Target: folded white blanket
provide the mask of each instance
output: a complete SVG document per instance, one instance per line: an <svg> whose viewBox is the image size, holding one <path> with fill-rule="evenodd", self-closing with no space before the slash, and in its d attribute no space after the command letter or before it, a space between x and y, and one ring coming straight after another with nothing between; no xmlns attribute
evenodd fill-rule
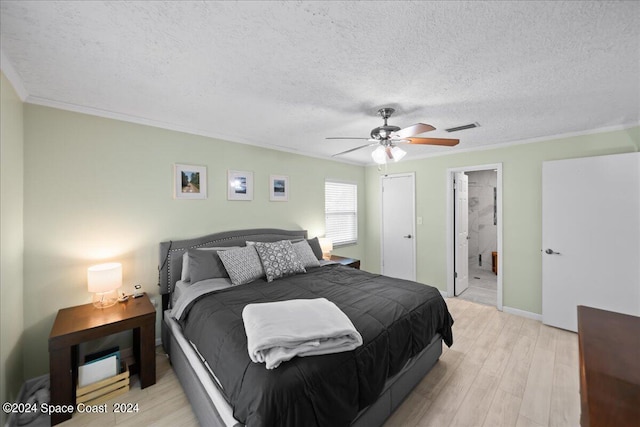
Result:
<svg viewBox="0 0 640 427"><path fill-rule="evenodd" d="M323 298L317 299L302 299L277 302L249 304L244 308L242 313L247 339L249 356L254 363L266 362L266 369L272 369L296 356L309 356L350 351L362 345L362 338L348 317L333 303Z"/></svg>

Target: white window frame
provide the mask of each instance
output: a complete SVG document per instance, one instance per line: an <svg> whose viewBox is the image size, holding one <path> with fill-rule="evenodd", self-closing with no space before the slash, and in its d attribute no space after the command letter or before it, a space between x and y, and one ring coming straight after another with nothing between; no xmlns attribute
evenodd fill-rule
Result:
<svg viewBox="0 0 640 427"><path fill-rule="evenodd" d="M353 182L330 179L325 179L325 237L332 239L334 247L357 244L358 240L358 186L357 182ZM355 193L353 199L353 206L341 206L342 210L331 212L330 213L327 205L328 201L327 192L327 185L344 186L352 186ZM344 233L343 230L334 230L335 226L330 223L329 218L332 217L338 217L340 216L351 216L354 218L353 229L352 233L347 233L347 238L343 238L337 237Z"/></svg>

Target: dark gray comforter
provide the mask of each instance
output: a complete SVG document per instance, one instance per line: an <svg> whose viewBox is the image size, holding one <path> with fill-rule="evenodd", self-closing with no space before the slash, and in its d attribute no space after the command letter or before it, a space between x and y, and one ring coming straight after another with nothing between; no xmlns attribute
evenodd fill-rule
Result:
<svg viewBox="0 0 640 427"><path fill-rule="evenodd" d="M195 344L218 378L237 419L249 426L348 426L361 410L376 400L388 378L400 371L409 359L426 347L437 332L448 346L452 344L452 318L442 297L436 288L412 282L373 274L339 265L330 265L269 283L263 280L215 292L201 297L188 306L180 322L187 338ZM294 358L271 371L262 364L253 363L249 357L241 310L249 303L323 297L335 303L351 320L363 337L364 345L352 351L328 355Z"/></svg>

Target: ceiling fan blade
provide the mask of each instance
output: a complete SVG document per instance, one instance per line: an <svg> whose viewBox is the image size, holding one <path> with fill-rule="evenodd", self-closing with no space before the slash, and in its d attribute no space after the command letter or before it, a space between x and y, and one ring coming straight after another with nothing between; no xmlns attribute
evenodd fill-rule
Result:
<svg viewBox="0 0 640 427"><path fill-rule="evenodd" d="M459 139L434 138L417 138L407 138L409 143L412 144L437 145L446 146L454 146L459 144Z"/></svg>
<svg viewBox="0 0 640 427"><path fill-rule="evenodd" d="M432 125L422 123L418 123L404 128L391 134L395 137L400 138L406 138L423 133L435 130L435 129Z"/></svg>
<svg viewBox="0 0 640 427"><path fill-rule="evenodd" d="M336 154L332 155L332 157L335 157L340 155L349 153L363 148L372 146L380 144L377 142L369 144L368 144L353 148Z"/></svg>
<svg viewBox="0 0 640 427"><path fill-rule="evenodd" d="M393 155L391 151L391 147L386 145L385 150L387 156L390 160L394 160L394 159Z"/></svg>
<svg viewBox="0 0 640 427"><path fill-rule="evenodd" d="M331 137L327 137L324 139L331 140L338 139L345 140L343 139L360 140L367 140L371 138L369 137Z"/></svg>

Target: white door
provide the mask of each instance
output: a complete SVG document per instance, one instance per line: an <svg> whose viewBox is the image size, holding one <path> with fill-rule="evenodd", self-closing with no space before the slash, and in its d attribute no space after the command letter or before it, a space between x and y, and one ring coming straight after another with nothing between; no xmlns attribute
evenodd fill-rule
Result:
<svg viewBox="0 0 640 427"><path fill-rule="evenodd" d="M415 259L415 209L414 174L408 175L389 175L381 177L382 206L382 274L393 277L410 280L416 280Z"/></svg>
<svg viewBox="0 0 640 427"><path fill-rule="evenodd" d="M544 162L542 172L542 279L543 283L542 302L543 323L577 332L577 305L583 305L640 316L640 153L626 154Z"/></svg>
<svg viewBox="0 0 640 427"><path fill-rule="evenodd" d="M454 198L455 232L455 277L454 286L455 296L459 295L467 289L469 284L468 275L468 176L463 172L459 172L455 174Z"/></svg>

